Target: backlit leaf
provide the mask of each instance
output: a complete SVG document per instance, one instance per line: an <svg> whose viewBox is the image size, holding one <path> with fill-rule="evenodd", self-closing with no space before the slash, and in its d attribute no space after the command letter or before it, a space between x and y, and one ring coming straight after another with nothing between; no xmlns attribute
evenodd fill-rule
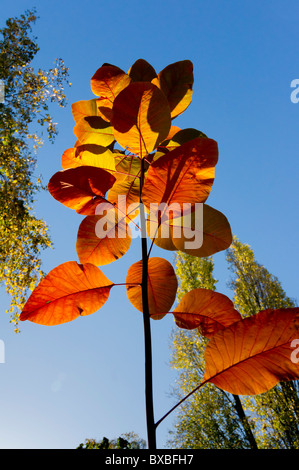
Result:
<svg viewBox="0 0 299 470"><path fill-rule="evenodd" d="M141 163L140 159L135 157L132 155L120 155L115 156L115 171L114 175L116 180L113 186L108 192L107 199L118 207L122 211L126 210L130 218L134 218L138 213L137 206L139 206L140 194L140 185Z"/></svg>
<svg viewBox="0 0 299 470"><path fill-rule="evenodd" d="M146 227L147 233L150 239L160 248L170 251L176 251L176 247L174 244L172 237L172 226L171 226L167 211L162 209L162 217L159 213L153 212L149 212L146 223Z"/></svg>
<svg viewBox="0 0 299 470"><path fill-rule="evenodd" d="M113 103L116 97L124 88L128 86L132 79L122 70L116 66L108 64L105 64L98 69L91 79L91 88L93 93L99 97L97 101L98 103L98 112L105 120L110 121L112 116L112 109Z"/></svg>
<svg viewBox="0 0 299 470"><path fill-rule="evenodd" d="M194 80L193 73L193 65L191 61L187 60L183 60L169 65L162 70L158 75L158 77L151 82L155 84L165 93L169 103L171 111L171 117L174 118L185 111L191 102L192 98L192 89Z"/></svg>
<svg viewBox="0 0 299 470"><path fill-rule="evenodd" d="M57 200L66 206L74 210L80 214L87 215L93 215L98 204L103 201L105 194L111 187L115 180L114 176L108 172L100 168L96 168L89 166L80 166L82 167L72 168L60 171L54 174L50 180L48 185L48 189L51 195Z"/></svg>
<svg viewBox="0 0 299 470"><path fill-rule="evenodd" d="M20 317L20 321L29 320L35 323L46 325L56 325L72 321L81 315L88 315L93 313L100 309L108 299L111 289L114 284L94 265L90 264L81 265L74 261L70 261L62 264L55 268L46 275L32 293L25 305Z"/></svg>
<svg viewBox="0 0 299 470"><path fill-rule="evenodd" d="M163 210L163 214L160 218L158 213L150 213L147 220L147 233L157 246L170 251L174 251L178 250L197 257L207 257L226 249L232 244L232 234L229 222L223 214L210 206L206 204L196 204L194 211L186 210L184 216L171 218L167 210ZM187 209L192 206L185 205Z"/></svg>
<svg viewBox="0 0 299 470"><path fill-rule="evenodd" d="M175 126L171 126L171 129L165 141L160 144L157 150L153 156L152 161L156 161L157 159L178 147L198 137L208 137L203 133L193 128L181 129Z"/></svg>
<svg viewBox="0 0 299 470"><path fill-rule="evenodd" d="M155 78L157 77L157 74L154 68L146 60L142 59L138 59L132 66L128 72L128 74L133 82L150 82Z"/></svg>
<svg viewBox="0 0 299 470"><path fill-rule="evenodd" d="M71 104L72 114L75 122L78 123L82 118L90 116L96 116L98 115L97 106L97 101L96 99L93 99L89 100L82 100Z"/></svg>
<svg viewBox="0 0 299 470"><path fill-rule="evenodd" d="M216 333L210 340L207 346L205 356L206 365L203 383L212 382L218 387L230 393L238 395L255 395L265 392L273 387L279 382L299 379L299 366L291 357L293 350L291 346L292 341L299 337L299 308L289 308L291 309L265 310L260 312L230 326Z"/></svg>
<svg viewBox="0 0 299 470"><path fill-rule="evenodd" d="M179 130L171 136L168 136L168 138L165 143L166 148L170 150L171 150L192 140L199 137L207 138L207 136L202 132L196 129L191 128L187 128L185 129L181 129Z"/></svg>
<svg viewBox="0 0 299 470"><path fill-rule="evenodd" d="M148 259L148 290L149 310L150 314L153 319L160 319L169 311L175 300L178 283L173 267L168 261L162 258L154 257ZM142 280L142 271L143 273L142 261L139 261L131 266L128 271L126 280L127 286L127 295L130 301L135 308L142 312L143 310L141 291L141 285L135 286L131 286L128 284L141 284Z"/></svg>
<svg viewBox="0 0 299 470"><path fill-rule="evenodd" d="M182 130L178 127L173 125L172 124L168 135L166 139L166 141L170 140L171 139L176 135L177 135L178 132ZM194 138L197 137L199 136L194 136ZM160 144L163 145L163 144L164 143ZM190 138L189 140L191 140Z"/></svg>
<svg viewBox="0 0 299 470"><path fill-rule="evenodd" d="M214 140L206 138L197 138L175 149L151 164L149 168L142 192L142 201L150 211L150 204L159 204L164 203L168 205L172 204L176 204L180 207L187 203L191 204L205 202L209 195L214 180L215 170L214 168L218 160L218 148L217 144Z"/></svg>
<svg viewBox="0 0 299 470"><path fill-rule="evenodd" d="M228 249L232 242L232 234L230 225L224 214L208 205L203 203L202 208L202 219L200 219L200 208L189 215L174 219L170 222L172 229L171 233L173 243L176 249L184 252L190 255L200 257L207 257L219 252ZM179 236L175 236L177 231Z"/></svg>
<svg viewBox="0 0 299 470"><path fill-rule="evenodd" d="M214 335L218 331L242 319L240 313L234 309L234 304L229 298L224 295L208 289L199 288L187 292L182 298L178 306L174 309L173 313L176 323L180 328L191 329L198 328L203 336L210 337Z"/></svg>
<svg viewBox="0 0 299 470"><path fill-rule="evenodd" d="M118 67L110 64L105 64L97 70L91 79L91 88L93 93L99 97L109 99L112 104L115 98L124 88L130 84L131 78L122 70Z"/></svg>
<svg viewBox="0 0 299 470"><path fill-rule="evenodd" d="M108 149L108 148L97 145L88 144L72 148L67 149L63 154L61 160L61 164L63 169L74 168L80 166L91 166L95 167L102 168L108 171L115 171L115 154Z"/></svg>
<svg viewBox="0 0 299 470"><path fill-rule="evenodd" d="M114 129L114 136L118 143L124 148L128 147L131 152L138 155L143 158L155 148L166 138L169 132L171 124L169 105L164 94L153 84L146 82L133 82L118 94L113 105L113 115L111 123Z"/></svg>
<svg viewBox="0 0 299 470"><path fill-rule="evenodd" d="M76 246L78 256L81 263L91 263L99 266L106 265L122 257L128 250L131 244L132 236L130 227L127 225L125 216L118 213L112 204L103 203L98 205L96 213L101 215L88 216L84 218L79 227ZM98 210L102 207L101 211Z"/></svg>
<svg viewBox="0 0 299 470"><path fill-rule="evenodd" d="M83 118L75 125L74 129L74 133L81 145L84 144L95 144L106 147L110 145L114 140L113 130L108 122L103 119L99 116L88 116Z"/></svg>

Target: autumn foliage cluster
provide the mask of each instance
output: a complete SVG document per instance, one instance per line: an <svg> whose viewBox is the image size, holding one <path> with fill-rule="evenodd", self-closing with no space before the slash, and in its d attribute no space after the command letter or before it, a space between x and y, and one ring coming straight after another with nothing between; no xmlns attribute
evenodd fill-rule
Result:
<svg viewBox="0 0 299 470"><path fill-rule="evenodd" d="M91 79L91 88L95 98L72 104L76 142L62 154L61 163L62 169L53 175L48 186L49 191L56 200L83 216L78 230L76 246L79 262L70 261L56 267L43 279L30 296L19 318L46 325L57 325L98 311L108 299L111 290L118 288L99 268L120 258L129 250L132 239L130 224L138 225L142 240L148 238L149 250L129 268L125 280L128 299L136 309L159 321L166 315L173 315L176 325L181 328L192 329L197 328L209 339L205 354L205 375L202 383L211 382L220 388L234 394L248 395L261 393L271 388L279 381L299 378L299 364L291 360L292 341L299 337L299 308L262 311L244 320L227 296L207 289L195 289L185 294L174 309L178 283L173 267L166 259L150 256L153 244L170 251L179 250L198 257L206 257L229 247L232 241L231 229L226 216L206 203L213 185L218 157L217 142L194 128L181 129L173 124L175 118L183 113L192 101L193 65L189 60L180 61L165 67L158 75L150 64L141 59L135 62L127 73L113 65L105 64L98 69ZM200 230L201 243L190 246L189 242ZM147 288L147 311L144 310L144 295L142 289L145 281ZM202 225L197 225L198 205L202 208ZM183 228L180 238L174 235L177 227Z"/></svg>

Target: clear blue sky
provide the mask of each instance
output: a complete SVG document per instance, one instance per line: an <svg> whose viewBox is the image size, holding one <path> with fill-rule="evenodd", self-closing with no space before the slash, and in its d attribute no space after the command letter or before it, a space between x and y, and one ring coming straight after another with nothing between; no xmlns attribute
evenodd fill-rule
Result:
<svg viewBox="0 0 299 470"><path fill-rule="evenodd" d="M52 109L60 133L53 145L46 144L38 154L38 171L46 182L59 168L62 152L75 143L70 103L91 98L90 77L105 61L127 70L137 58L144 58L159 71L170 63L184 59L193 60L195 78L193 102L177 123L181 128L194 126L218 142L220 153L215 182L208 203L227 215L236 236L254 248L257 259L279 278L288 295L298 298L298 147L299 105L291 102L291 81L299 77L298 44L299 5L296 0L283 1L231 0L147 1L133 0L108 2L85 0L44 1L16 0L12 2L1 2L1 28L8 17L20 15L26 9L36 6L40 17L34 29L40 49L35 62L37 67L49 68L57 57L62 57L69 68L72 87L67 90L69 105L65 110ZM95 314L58 327L45 327L26 322L21 324L21 334L16 335L3 312L0 316L0 338L5 342L5 363L0 365L0 448L74 448L86 438L116 437L125 432L134 431L146 439L144 396L143 331L141 315L128 302L124 287L111 292L109 300L101 310ZM56 248L43 253L44 270L48 271L64 261L77 260L75 248L77 229L82 218L61 205L46 193L39 196L35 212L47 221ZM155 416L158 420L174 403L169 395L176 376L168 366L170 335L174 325L171 317L153 323L153 349ZM140 259L140 247L137 239L127 256L102 270L113 282L124 282L128 265ZM226 285L229 277L222 252L214 256L219 291L232 296ZM158 427L157 436L158 447L163 448L174 419L172 414ZM9 301L2 292L0 308L4 311ZM155 255L171 258L167 252L154 251Z"/></svg>

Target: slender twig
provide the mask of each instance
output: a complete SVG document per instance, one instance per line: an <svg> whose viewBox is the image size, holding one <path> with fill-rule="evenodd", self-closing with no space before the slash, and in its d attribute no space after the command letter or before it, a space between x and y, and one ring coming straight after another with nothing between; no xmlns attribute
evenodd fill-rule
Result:
<svg viewBox="0 0 299 470"><path fill-rule="evenodd" d="M188 398L200 388L204 383L202 383L190 392L184 397L175 405L164 415L157 421L155 425L156 427L172 412Z"/></svg>
<svg viewBox="0 0 299 470"><path fill-rule="evenodd" d="M258 449L257 443L253 434L249 423L238 395L233 395L235 402L235 407L244 429L248 440L252 449ZM192 390L177 403L166 413L157 421L155 425L156 427L171 413L187 399L194 393L200 389L206 382L206 380Z"/></svg>
<svg viewBox="0 0 299 470"><path fill-rule="evenodd" d="M150 254L154 244L156 237L158 233L158 231L161 225L163 216L164 216L164 211L161 216L161 213L157 222L157 228L156 228L154 236L153 236L149 251L148 252L148 259L150 256ZM150 223L150 218L148 220Z"/></svg>

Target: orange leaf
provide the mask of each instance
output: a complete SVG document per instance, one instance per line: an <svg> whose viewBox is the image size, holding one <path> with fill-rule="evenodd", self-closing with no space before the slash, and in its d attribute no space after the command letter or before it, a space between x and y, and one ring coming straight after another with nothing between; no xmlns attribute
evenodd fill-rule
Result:
<svg viewBox="0 0 299 470"><path fill-rule="evenodd" d="M291 309L265 310L232 325L218 332L212 337L207 346L205 355L206 367L202 385L207 382L212 382L218 387L232 394L245 395L255 395L265 392L275 386L278 382L299 379L298 363L293 362L291 356L293 351L291 345L292 341L299 337L299 308L289 308Z"/></svg>
<svg viewBox="0 0 299 470"><path fill-rule="evenodd" d="M146 227L147 233L150 239L160 248L170 251L176 251L176 247L173 242L172 235L172 227L169 220L168 213L162 209L162 212L164 212L164 216L160 217L160 214L152 212L149 213L146 223Z"/></svg>
<svg viewBox="0 0 299 470"><path fill-rule="evenodd" d="M88 116L81 119L75 126L73 130L75 135L81 144L96 144L105 147L109 146L114 140L113 130L109 123L103 119L99 116Z"/></svg>
<svg viewBox="0 0 299 470"><path fill-rule="evenodd" d="M61 165L63 169L73 168L76 167L81 166L79 159L77 163L77 159L76 148L69 148L65 150L61 158Z"/></svg>
<svg viewBox="0 0 299 470"><path fill-rule="evenodd" d="M176 249L184 252L190 255L200 257L207 257L219 252L228 249L232 242L232 234L230 225L224 214L208 205L203 203L202 208L202 220L198 220L198 212L194 212L190 215L177 219L171 220L172 230L172 240ZM175 236L176 231L179 227L183 229L178 231L180 237Z"/></svg>
<svg viewBox="0 0 299 470"><path fill-rule="evenodd" d="M32 293L26 303L20 316L20 321L29 320L35 323L46 325L57 325L71 321L82 315L88 315L93 313L100 309L108 299L113 284L98 268L91 264L79 265L76 261L71 261L62 264L55 268L46 275Z"/></svg>
<svg viewBox="0 0 299 470"><path fill-rule="evenodd" d="M200 288L189 291L185 294L173 312L176 323L180 328L191 329L198 328L203 336L210 337L214 335L218 331L242 319L240 314L236 309L235 311L233 303L227 296L207 289Z"/></svg>
<svg viewBox="0 0 299 470"><path fill-rule="evenodd" d="M176 135L178 135L176 134L182 130L178 127L173 125L172 124L168 135L166 139L166 141L170 140ZM197 137L196 135L194 138ZM160 144L163 145L163 144L164 143Z"/></svg>
<svg viewBox="0 0 299 470"><path fill-rule="evenodd" d="M102 168L108 171L115 171L115 154L108 149L108 148L97 145L89 144L85 145L81 145L77 147L67 149L63 154L61 160L61 164L63 169L74 168L80 166L91 166L95 167Z"/></svg>
<svg viewBox="0 0 299 470"><path fill-rule="evenodd" d="M173 267L168 261L162 258L154 257L148 259L148 290L149 310L150 314L153 319L161 319L169 311L175 300L178 282ZM142 272L143 272L142 261L139 261L131 266L128 271L126 280L127 286L127 295L130 301L135 308L143 313L142 297L141 294ZM137 284L141 284L138 286L132 286L128 284Z"/></svg>
<svg viewBox="0 0 299 470"><path fill-rule="evenodd" d="M167 149L171 150L192 140L199 137L207 138L207 136L202 132L196 129L191 128L187 128L185 129L179 129L176 133L171 136L168 137L169 141L168 139L165 144Z"/></svg>
<svg viewBox="0 0 299 470"><path fill-rule="evenodd" d="M169 65L162 70L158 75L158 77L151 82L155 84L165 93L169 103L171 111L171 117L174 118L185 111L191 102L192 98L192 88L194 80L193 73L193 65L191 61L187 60L183 60Z"/></svg>
<svg viewBox="0 0 299 470"><path fill-rule="evenodd" d="M116 180L113 186L108 192L107 199L121 210L126 210L130 219L133 219L139 213L140 187L141 160L133 155L122 155L120 154L115 156L115 170L114 175ZM124 200L126 204L122 204ZM119 205L124 206L124 209Z"/></svg>
<svg viewBox="0 0 299 470"><path fill-rule="evenodd" d="M98 69L91 79L91 88L94 94L98 96L98 112L105 120L110 121L112 116L112 109L113 103L116 97L124 88L128 86L132 79L122 70L116 66L108 64L105 64Z"/></svg>
<svg viewBox="0 0 299 470"><path fill-rule="evenodd" d="M156 86L148 82L133 82L118 94L113 105L113 116L111 122L114 129L114 135L119 144L124 148L128 147L132 153L136 154L143 158L161 143L167 136L170 129L171 123L169 106L165 96Z"/></svg>
<svg viewBox="0 0 299 470"><path fill-rule="evenodd" d="M138 59L132 66L128 72L128 74L134 83L135 82L151 82L154 78L158 77L155 70L146 60L142 59Z"/></svg>
<svg viewBox="0 0 299 470"><path fill-rule="evenodd" d="M226 249L232 244L232 234L229 222L225 216L220 212L208 205L199 203L195 205L188 205L184 215L184 205L182 211L183 217L171 217L172 214L162 207L160 213L150 212L147 221L147 233L157 246L170 251L174 251L178 250L197 257L207 257Z"/></svg>
<svg viewBox="0 0 299 470"><path fill-rule="evenodd" d="M87 216L82 222L79 227L76 246L78 256L81 263L91 263L98 266L108 264L120 258L127 252L130 247L132 238L131 230L126 221L126 217L117 211L112 204L103 203L97 206L96 213L101 215ZM99 211L101 207L101 214Z"/></svg>
<svg viewBox="0 0 299 470"><path fill-rule="evenodd" d="M198 138L186 143L175 149L151 164L149 168L142 192L142 201L150 211L150 204L178 204L181 208L186 202L190 204L204 202L208 198L214 179L215 170L214 168L218 160L218 148L217 144L214 140L206 138Z"/></svg>
<svg viewBox="0 0 299 470"><path fill-rule="evenodd" d="M193 128L181 129L175 126L172 126L168 136L166 140L160 144L157 150L153 156L152 161L155 161L162 156L165 156L167 153L184 144L199 137L208 137L203 133Z"/></svg>
<svg viewBox="0 0 299 470"><path fill-rule="evenodd" d="M50 180L48 185L48 189L51 195L57 200L69 208L76 210L79 214L88 215L94 214L97 206L101 201L102 203L106 192L111 188L116 179L108 172L100 168L96 168L89 166L80 166L82 167L72 168L60 171L54 174Z"/></svg>
<svg viewBox="0 0 299 470"><path fill-rule="evenodd" d="M122 70L118 67L110 64L103 64L95 73L91 79L91 88L93 93L99 97L108 99L112 103L117 95L127 86L131 83L131 78Z"/></svg>
<svg viewBox="0 0 299 470"><path fill-rule="evenodd" d="M82 100L71 104L72 113L75 123L78 123L82 118L90 116L96 116L98 115L97 106L97 101L96 99L93 99L89 100Z"/></svg>

